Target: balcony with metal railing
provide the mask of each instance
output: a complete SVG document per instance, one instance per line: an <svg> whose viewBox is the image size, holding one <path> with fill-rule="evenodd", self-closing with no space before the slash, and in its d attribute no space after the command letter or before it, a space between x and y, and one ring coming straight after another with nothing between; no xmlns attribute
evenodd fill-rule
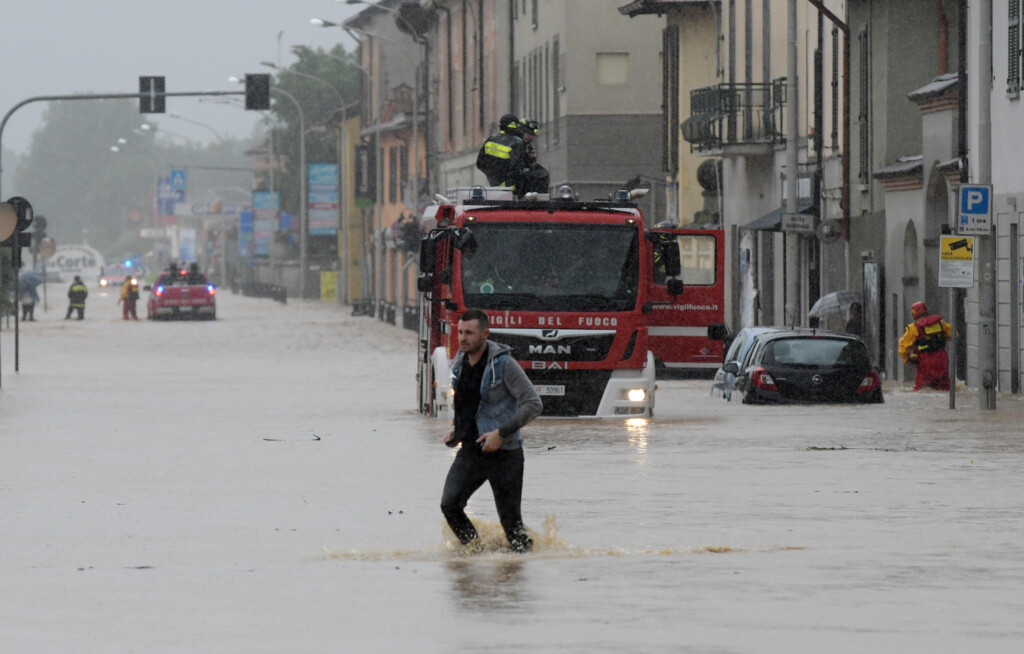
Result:
<svg viewBox="0 0 1024 654"><path fill-rule="evenodd" d="M721 84L695 89L690 92L691 116L681 124L682 136L691 145L691 152L704 153L720 153L727 148L737 154L758 154L786 140L783 131L786 94L786 78L779 78L769 83L757 83Z"/></svg>

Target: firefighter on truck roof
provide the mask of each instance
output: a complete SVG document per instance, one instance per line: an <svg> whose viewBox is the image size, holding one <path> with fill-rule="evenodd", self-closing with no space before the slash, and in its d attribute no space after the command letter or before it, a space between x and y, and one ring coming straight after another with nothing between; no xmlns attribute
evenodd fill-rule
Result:
<svg viewBox="0 0 1024 654"><path fill-rule="evenodd" d="M514 114L506 114L501 117L499 124L499 132L487 139L479 150L476 165L487 177L489 186L506 186L515 189L517 195L521 195L521 180L525 164L526 147L521 135L521 124Z"/></svg>

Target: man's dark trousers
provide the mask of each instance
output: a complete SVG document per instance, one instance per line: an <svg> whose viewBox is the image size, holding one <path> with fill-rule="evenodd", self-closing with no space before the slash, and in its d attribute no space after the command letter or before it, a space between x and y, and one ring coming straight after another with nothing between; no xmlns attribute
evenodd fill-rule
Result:
<svg viewBox="0 0 1024 654"><path fill-rule="evenodd" d="M477 538L477 532L464 510L470 497L486 481L490 483L494 496L499 519L509 542L514 550L525 551L533 544L526 533L521 514L521 501L524 465L524 457L522 448L483 453L477 444L463 443L449 471L442 494L441 509L454 533L464 545Z"/></svg>

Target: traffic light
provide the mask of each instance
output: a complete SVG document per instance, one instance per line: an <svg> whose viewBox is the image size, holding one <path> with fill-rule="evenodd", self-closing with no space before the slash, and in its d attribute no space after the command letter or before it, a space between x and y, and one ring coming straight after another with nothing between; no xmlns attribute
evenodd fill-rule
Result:
<svg viewBox="0 0 1024 654"><path fill-rule="evenodd" d="M21 262L21 248L31 245L31 235L24 232L32 223L34 215L31 204L24 198L15 196L0 204L0 238L7 245L11 246L13 251L13 260L15 268L20 268Z"/></svg>
<svg viewBox="0 0 1024 654"><path fill-rule="evenodd" d="M270 108L270 78L269 74L245 74L245 110L266 110Z"/></svg>
<svg viewBox="0 0 1024 654"><path fill-rule="evenodd" d="M165 113L165 78L162 76L140 76L139 80L140 102L140 113Z"/></svg>
<svg viewBox="0 0 1024 654"><path fill-rule="evenodd" d="M41 242L46 236L47 219L42 215L36 216L34 221L35 227L31 249L34 254L38 254Z"/></svg>

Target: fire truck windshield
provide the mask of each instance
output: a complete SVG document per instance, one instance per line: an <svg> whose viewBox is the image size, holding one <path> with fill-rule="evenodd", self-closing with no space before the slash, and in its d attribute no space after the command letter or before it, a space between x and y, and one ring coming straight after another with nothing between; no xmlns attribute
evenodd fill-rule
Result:
<svg viewBox="0 0 1024 654"><path fill-rule="evenodd" d="M462 258L462 286L467 306L484 309L516 309L538 311L630 311L636 306L639 276L638 233L636 226L596 224L574 225L491 223L476 223L471 228L478 245L471 257L467 251Z"/></svg>

